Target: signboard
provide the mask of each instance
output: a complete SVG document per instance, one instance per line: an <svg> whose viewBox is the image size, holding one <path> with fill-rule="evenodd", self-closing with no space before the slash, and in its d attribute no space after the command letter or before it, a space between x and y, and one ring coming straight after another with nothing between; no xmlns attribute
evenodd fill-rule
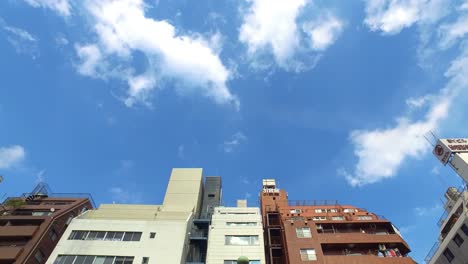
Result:
<svg viewBox="0 0 468 264"><path fill-rule="evenodd" d="M445 165L446 165L452 153L459 153L468 152L468 139L462 138L456 138L452 139L439 139L435 147L434 146L433 154Z"/></svg>

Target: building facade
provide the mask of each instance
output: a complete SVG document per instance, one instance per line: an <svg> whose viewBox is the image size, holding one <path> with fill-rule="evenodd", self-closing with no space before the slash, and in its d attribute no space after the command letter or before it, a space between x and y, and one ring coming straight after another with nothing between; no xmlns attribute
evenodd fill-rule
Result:
<svg viewBox="0 0 468 264"><path fill-rule="evenodd" d="M440 230L439 238L425 259L426 263L433 264L464 264L468 263L468 191L466 185L458 189L452 187L448 188L445 197L446 200L444 206L445 211L438 223Z"/></svg>
<svg viewBox="0 0 468 264"><path fill-rule="evenodd" d="M48 189L45 184L40 183L33 192L25 194L21 197L12 197L7 199L0 207L0 264L44 264L52 252L57 243L64 233L72 220L76 216L87 210L92 208L92 204L89 198L83 198L83 195L77 195L69 194L55 195L46 189Z"/></svg>
<svg viewBox="0 0 468 264"><path fill-rule="evenodd" d="M263 219L265 243L266 261L270 264L325 263L330 264L356 264L360 263L373 264L382 264L386 263L399 264L412 264L416 262L406 255L410 252L409 247L393 224L386 219L363 209L348 205L341 205L334 201L290 201L286 192L277 188L274 179L263 180L263 188L260 194L260 200Z"/></svg>
<svg viewBox="0 0 468 264"><path fill-rule="evenodd" d="M193 221L199 214L202 203L202 169L173 169L162 205L130 205L116 204L102 205L96 210L87 211L73 220L47 262L49 264L55 263L60 264L123 264L140 263L144 264L153 263L185 263L189 247L189 235Z"/></svg>
<svg viewBox="0 0 468 264"><path fill-rule="evenodd" d="M247 202L244 200L239 200L237 207L215 207L209 230L208 246L206 264L236 264L239 257L246 257L251 264L265 264L264 241L263 236L262 219L259 207L247 207Z"/></svg>

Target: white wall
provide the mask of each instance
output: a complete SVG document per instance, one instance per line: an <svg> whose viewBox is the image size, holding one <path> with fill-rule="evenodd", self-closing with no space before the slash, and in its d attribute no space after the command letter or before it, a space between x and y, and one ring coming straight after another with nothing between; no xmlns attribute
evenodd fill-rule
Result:
<svg viewBox="0 0 468 264"><path fill-rule="evenodd" d="M226 207L216 207L213 216L209 231L208 246L206 264L223 264L224 260L236 260L240 256L245 256L252 260L260 260L260 263L265 264L264 244L262 222L259 208L247 207L248 208ZM259 235L259 245L246 246L225 245L225 235ZM225 222L256 222L257 226L227 226ZM248 213L253 213L251 214L237 214L240 213Z"/></svg>

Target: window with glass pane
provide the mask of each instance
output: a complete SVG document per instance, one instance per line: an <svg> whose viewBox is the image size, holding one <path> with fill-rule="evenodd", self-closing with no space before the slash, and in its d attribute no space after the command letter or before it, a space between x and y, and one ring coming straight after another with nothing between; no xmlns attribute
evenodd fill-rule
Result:
<svg viewBox="0 0 468 264"><path fill-rule="evenodd" d="M125 257L123 257L117 256L115 259L114 264L124 264Z"/></svg>
<svg viewBox="0 0 468 264"><path fill-rule="evenodd" d="M301 260L304 261L312 261L317 260L315 249L300 249Z"/></svg>
<svg viewBox="0 0 468 264"><path fill-rule="evenodd" d="M370 216L358 216L358 220L372 220L372 217Z"/></svg>
<svg viewBox="0 0 468 264"><path fill-rule="evenodd" d="M465 224L463 224L461 228L465 235L468 236L468 226Z"/></svg>
<svg viewBox="0 0 468 264"><path fill-rule="evenodd" d="M64 262L62 263L67 264L72 264L75 259L76 256L65 256Z"/></svg>
<svg viewBox="0 0 468 264"><path fill-rule="evenodd" d="M452 252L451 252L449 248L448 248L444 250L443 254L446 258L449 263L451 263L455 257Z"/></svg>
<svg viewBox="0 0 468 264"><path fill-rule="evenodd" d="M90 231L87 237L86 236L86 240L95 240L98 233L99 232L94 231Z"/></svg>
<svg viewBox="0 0 468 264"><path fill-rule="evenodd" d="M298 238L310 238L311 236L311 232L309 227L298 227L300 228L296 228L296 233Z"/></svg>
<svg viewBox="0 0 468 264"><path fill-rule="evenodd" d="M93 264L104 264L106 257L104 256L97 256L95 259Z"/></svg>
<svg viewBox="0 0 468 264"><path fill-rule="evenodd" d="M225 244L228 245L246 245L244 246L253 245L259 245L259 243L258 236L231 236L227 235L229 236L225 236Z"/></svg>
<svg viewBox="0 0 468 264"><path fill-rule="evenodd" d="M112 264L114 261L115 257L113 256L106 256L104 263L105 264Z"/></svg>
<svg viewBox="0 0 468 264"><path fill-rule="evenodd" d="M115 233L116 232L107 232L105 239L106 240L113 240Z"/></svg>
<svg viewBox="0 0 468 264"><path fill-rule="evenodd" d="M115 232L114 239L112 240L117 241L121 241L123 237L124 233L125 232Z"/></svg>
<svg viewBox="0 0 468 264"><path fill-rule="evenodd" d="M64 259L61 255L59 255L54 262L54 264L62 264Z"/></svg>
<svg viewBox="0 0 468 264"><path fill-rule="evenodd" d="M322 213L322 209L315 209L315 212L318 213Z"/></svg>
<svg viewBox="0 0 468 264"><path fill-rule="evenodd" d="M255 222L227 222L226 225L229 226L255 226L258 224Z"/></svg>
<svg viewBox="0 0 468 264"><path fill-rule="evenodd" d="M459 248L463 243L464 241L462 237L457 233L456 234L453 239L453 240L457 245Z"/></svg>
<svg viewBox="0 0 468 264"><path fill-rule="evenodd" d="M149 257L143 257L142 262L142 264L148 264L149 262Z"/></svg>
<svg viewBox="0 0 468 264"><path fill-rule="evenodd" d="M344 220L344 217L340 216L334 216L330 219L337 221Z"/></svg>
<svg viewBox="0 0 468 264"><path fill-rule="evenodd" d="M83 264L84 260L85 260L86 256L76 256L76 258L74 262L74 264Z"/></svg>
<svg viewBox="0 0 468 264"><path fill-rule="evenodd" d="M123 241L132 241L133 232L125 232L123 239Z"/></svg>
<svg viewBox="0 0 468 264"><path fill-rule="evenodd" d="M132 237L132 241L140 241L142 234L141 232L134 232Z"/></svg>
<svg viewBox="0 0 468 264"><path fill-rule="evenodd" d="M127 264L132 264L134 259L134 257L125 257L124 262L122 263Z"/></svg>

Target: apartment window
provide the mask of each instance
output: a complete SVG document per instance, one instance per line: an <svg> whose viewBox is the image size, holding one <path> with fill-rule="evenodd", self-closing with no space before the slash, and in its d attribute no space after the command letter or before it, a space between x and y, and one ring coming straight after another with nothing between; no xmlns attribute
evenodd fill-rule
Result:
<svg viewBox="0 0 468 264"><path fill-rule="evenodd" d="M331 213L337 213L337 209L328 209L327 211Z"/></svg>
<svg viewBox="0 0 468 264"><path fill-rule="evenodd" d="M356 219L361 220L372 220L372 216L358 216L358 218Z"/></svg>
<svg viewBox="0 0 468 264"><path fill-rule="evenodd" d="M453 240L457 245L459 248L463 243L464 241L462 237L457 233L456 233L453 239Z"/></svg>
<svg viewBox="0 0 468 264"><path fill-rule="evenodd" d="M320 217L313 217L312 220L315 221L323 221L327 220L327 217L323 216L318 216Z"/></svg>
<svg viewBox="0 0 468 264"><path fill-rule="evenodd" d="M229 226L255 226L258 224L255 222L226 222L226 225Z"/></svg>
<svg viewBox="0 0 468 264"><path fill-rule="evenodd" d="M451 252L449 248L446 248L443 253L443 254L446 258L449 263L451 263L455 257L454 256L452 252Z"/></svg>
<svg viewBox="0 0 468 264"><path fill-rule="evenodd" d="M356 209L352 208L346 208L342 211L345 213L351 213L356 212Z"/></svg>
<svg viewBox="0 0 468 264"><path fill-rule="evenodd" d="M332 219L330 220L339 221L345 220L343 216L334 216L330 218Z"/></svg>
<svg viewBox="0 0 468 264"><path fill-rule="evenodd" d="M465 224L463 224L461 228L465 235L468 236L468 226Z"/></svg>
<svg viewBox="0 0 468 264"><path fill-rule="evenodd" d="M38 250L35 254L34 256L37 262L39 263L43 263L45 256L41 250Z"/></svg>
<svg viewBox="0 0 468 264"><path fill-rule="evenodd" d="M301 260L304 261L313 261L317 260L317 258L316 254L315 249L300 249Z"/></svg>
<svg viewBox="0 0 468 264"><path fill-rule="evenodd" d="M237 260L224 260L224 263L222 264L237 264ZM261 263L260 260L251 260L250 259L249 264L259 264Z"/></svg>
<svg viewBox="0 0 468 264"><path fill-rule="evenodd" d="M291 209L290 212L292 214L300 214L302 212L301 209Z"/></svg>
<svg viewBox="0 0 468 264"><path fill-rule="evenodd" d="M155 232L151 232L150 235L150 239L154 239L156 235L156 233Z"/></svg>
<svg viewBox="0 0 468 264"><path fill-rule="evenodd" d="M237 245L246 246L255 245L259 245L259 238L257 235L247 236L240 236L226 235L225 238L225 245Z"/></svg>
<svg viewBox="0 0 468 264"><path fill-rule="evenodd" d="M143 257L142 262L142 264L148 264L149 262L149 257Z"/></svg>
<svg viewBox="0 0 468 264"><path fill-rule="evenodd" d="M31 216L49 216L53 213L49 211L33 211L32 213L31 211Z"/></svg>
<svg viewBox="0 0 468 264"><path fill-rule="evenodd" d="M66 225L68 226L71 222L73 220L74 216L72 213L67 220Z"/></svg>
<svg viewBox="0 0 468 264"><path fill-rule="evenodd" d="M298 238L308 238L312 237L311 234L310 228L308 227L298 227L300 228L296 228L296 234Z"/></svg>
<svg viewBox="0 0 468 264"><path fill-rule="evenodd" d="M326 210L321 209L315 209L315 213L322 213Z"/></svg>
<svg viewBox="0 0 468 264"><path fill-rule="evenodd" d="M215 196L215 194L208 194L209 199L210 198L214 198Z"/></svg>
<svg viewBox="0 0 468 264"><path fill-rule="evenodd" d="M79 231L73 230L68 239L71 240L94 240L117 241L140 241L142 233L140 232L125 232L103 231Z"/></svg>
<svg viewBox="0 0 468 264"><path fill-rule="evenodd" d="M133 264L134 256L103 256L83 255L59 255L53 264Z"/></svg>
<svg viewBox="0 0 468 264"><path fill-rule="evenodd" d="M53 229L49 231L49 237L53 242L57 240L57 234Z"/></svg>

